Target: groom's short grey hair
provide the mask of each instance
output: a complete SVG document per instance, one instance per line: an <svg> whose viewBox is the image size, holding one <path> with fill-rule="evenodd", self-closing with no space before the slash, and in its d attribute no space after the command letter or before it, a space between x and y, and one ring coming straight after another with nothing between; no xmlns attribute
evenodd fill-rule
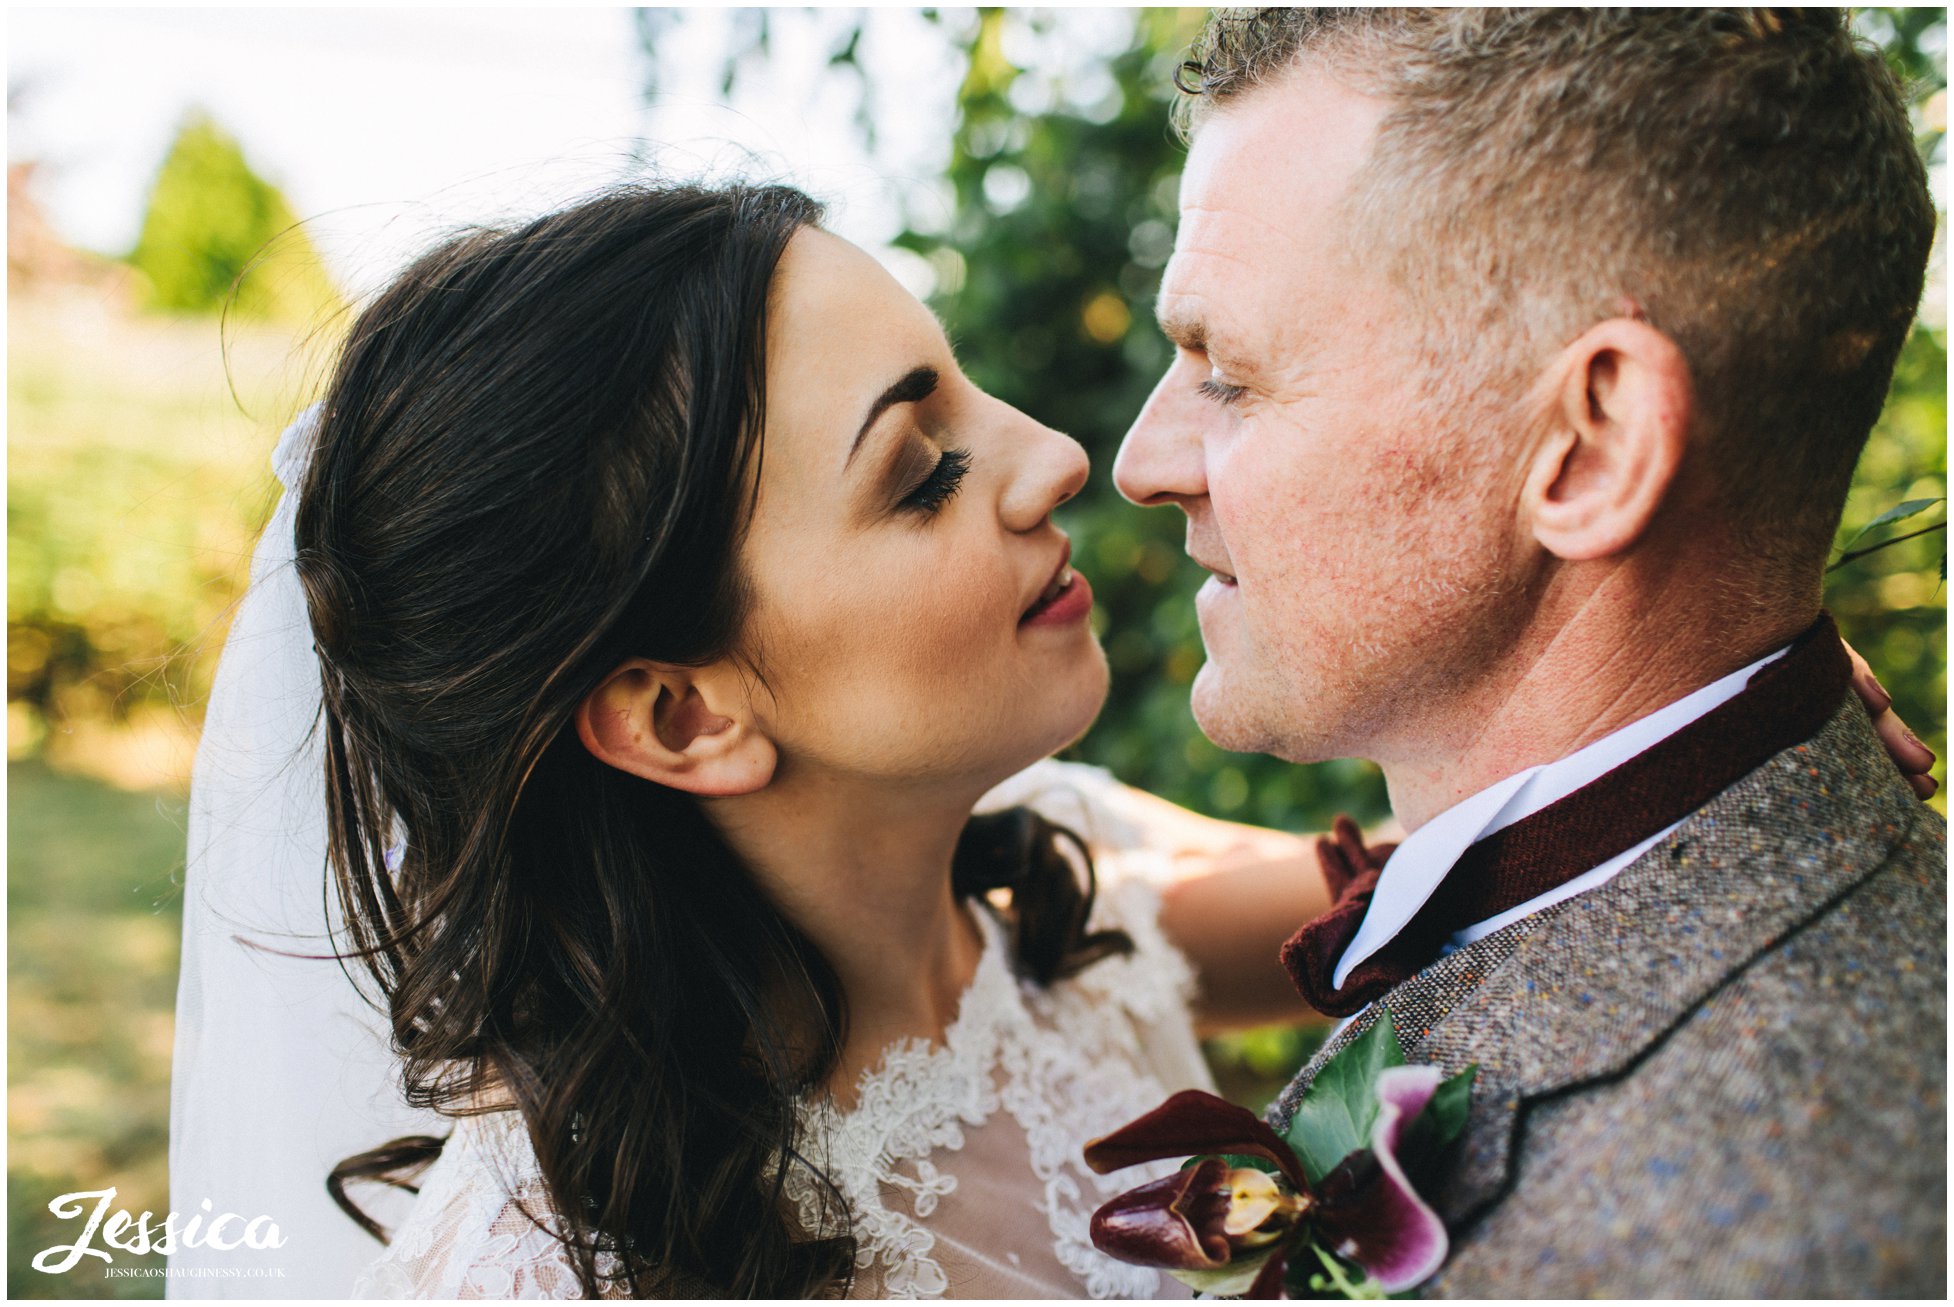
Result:
<svg viewBox="0 0 1954 1307"><path fill-rule="evenodd" d="M1883 403L1898 352L1915 318L1936 217L1900 88L1880 55L1855 40L1839 10L1581 9L1514 10L1274 9L1215 11L1179 72L1183 126L1301 65L1392 105L1348 201L1347 251L1386 269L1419 306L1434 396L1469 403L1464 386L1520 382L1596 320L1638 311L1679 345L1691 365L1708 456L1732 521L1809 589L1836 530L1853 466Z"/></svg>

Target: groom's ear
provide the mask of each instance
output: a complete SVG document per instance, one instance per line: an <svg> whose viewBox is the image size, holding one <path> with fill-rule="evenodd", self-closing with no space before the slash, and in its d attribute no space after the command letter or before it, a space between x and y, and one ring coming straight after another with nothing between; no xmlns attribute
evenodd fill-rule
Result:
<svg viewBox="0 0 1954 1307"><path fill-rule="evenodd" d="M668 787L701 796L731 796L756 792L770 782L777 760L776 748L755 717L744 680L728 662L704 668L684 668L635 657L619 664L579 705L574 719L583 745L598 759L621 770Z"/></svg>
<svg viewBox="0 0 1954 1307"><path fill-rule="evenodd" d="M1573 561L1607 557L1625 551L1641 537L1672 490L1685 455L1695 410L1693 385L1687 361L1672 340L1637 316L1597 323L1556 357L1543 381L1546 434L1536 447L1525 480L1523 506L1535 537L1551 554Z"/></svg>

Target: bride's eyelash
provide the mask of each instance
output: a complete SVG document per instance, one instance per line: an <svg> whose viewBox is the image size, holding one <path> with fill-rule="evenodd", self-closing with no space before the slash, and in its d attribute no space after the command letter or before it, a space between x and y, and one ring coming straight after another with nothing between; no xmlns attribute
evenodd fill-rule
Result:
<svg viewBox="0 0 1954 1307"><path fill-rule="evenodd" d="M1211 377L1200 381L1196 390L1204 397L1222 405L1232 404L1245 393L1245 387L1223 383Z"/></svg>
<svg viewBox="0 0 1954 1307"><path fill-rule="evenodd" d="M930 515L935 514L955 495L970 465L971 457L967 451L952 448L944 450L942 456L922 482L901 501L901 507Z"/></svg>

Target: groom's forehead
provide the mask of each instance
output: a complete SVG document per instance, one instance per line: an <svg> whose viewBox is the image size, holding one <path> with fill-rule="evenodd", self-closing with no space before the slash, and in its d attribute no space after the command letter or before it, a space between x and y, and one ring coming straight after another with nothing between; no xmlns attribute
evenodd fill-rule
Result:
<svg viewBox="0 0 1954 1307"><path fill-rule="evenodd" d="M1300 311L1323 295L1339 293L1330 283L1336 264L1327 245L1337 233L1222 207L1191 206L1183 212L1181 229L1156 299L1155 310L1162 332L1178 347L1244 368L1255 358L1297 343L1287 338L1306 327L1310 314Z"/></svg>
<svg viewBox="0 0 1954 1307"><path fill-rule="evenodd" d="M1220 106L1206 117L1192 138L1180 188L1183 222L1194 209L1223 209L1251 215L1312 214L1331 208L1370 157L1380 125L1390 110L1389 102L1357 91L1324 73L1299 68Z"/></svg>
<svg viewBox="0 0 1954 1307"><path fill-rule="evenodd" d="M1198 289L1230 287L1230 297L1297 293L1294 278L1314 279L1326 275L1344 241L1344 199L1370 151L1385 104L1324 78L1299 73L1257 90L1209 116L1193 140L1181 185L1179 222L1174 253L1163 278L1162 299Z"/></svg>
<svg viewBox="0 0 1954 1307"><path fill-rule="evenodd" d="M1313 221L1314 215L1272 209L1256 204L1232 204L1220 198L1214 204L1190 204L1182 209L1172 260L1178 260L1180 272L1196 266L1211 276L1230 271L1247 278L1263 277L1273 265L1291 266L1320 256L1332 231L1326 230L1327 224Z"/></svg>

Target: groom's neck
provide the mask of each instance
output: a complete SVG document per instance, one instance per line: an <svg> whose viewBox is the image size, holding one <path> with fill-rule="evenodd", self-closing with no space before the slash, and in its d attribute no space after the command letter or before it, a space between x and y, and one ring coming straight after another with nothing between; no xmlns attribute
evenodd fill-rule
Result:
<svg viewBox="0 0 1954 1307"><path fill-rule="evenodd" d="M1460 801L1524 769L1558 760L1787 644L1816 617L1816 599L1775 604L1727 601L1737 587L1638 587L1633 577L1617 574L1584 595L1550 600L1503 657L1461 687L1457 698L1435 709L1395 760L1381 760L1395 813L1407 832L1416 829Z"/></svg>

